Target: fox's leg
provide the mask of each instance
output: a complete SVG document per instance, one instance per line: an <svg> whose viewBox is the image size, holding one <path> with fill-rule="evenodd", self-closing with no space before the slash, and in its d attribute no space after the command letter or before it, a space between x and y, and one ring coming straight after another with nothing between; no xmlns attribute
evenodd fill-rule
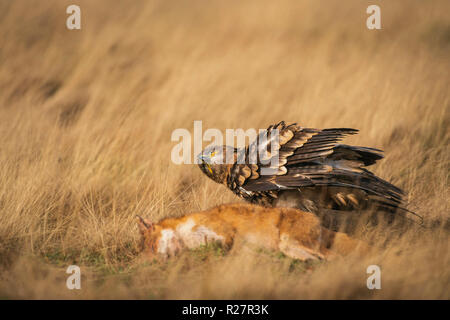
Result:
<svg viewBox="0 0 450 320"><path fill-rule="evenodd" d="M210 225L205 225L206 228L211 228L209 229L214 230L215 233L220 236L220 240L219 242L225 250L230 250L233 245L236 231L229 224L224 221L220 221L219 223L215 223Z"/></svg>
<svg viewBox="0 0 450 320"><path fill-rule="evenodd" d="M320 219L312 213L302 211L293 209L285 209L280 216L280 220L278 224L279 228L279 250L288 256L296 259L305 260L311 259L316 260L324 259L325 257L320 250L321 248L321 232Z"/></svg>
<svg viewBox="0 0 450 320"><path fill-rule="evenodd" d="M322 247L321 251L325 252L330 253L331 257L334 253L341 255L347 255L353 253L360 255L364 255L368 253L370 249L370 246L364 242L350 237L346 234L341 232L336 232L329 230L325 228L322 228Z"/></svg>
<svg viewBox="0 0 450 320"><path fill-rule="evenodd" d="M284 233L280 235L279 250L286 255L292 258L302 260L302 261L309 260L321 260L326 257L320 252L311 248L309 248L301 244L295 238L291 238L288 234Z"/></svg>
<svg viewBox="0 0 450 320"><path fill-rule="evenodd" d="M234 232L229 226L225 225L215 225L214 227L206 225L200 225L194 229L193 233L199 233L203 239L203 244L214 243L212 242L219 243L224 249L228 250L232 247L234 239Z"/></svg>

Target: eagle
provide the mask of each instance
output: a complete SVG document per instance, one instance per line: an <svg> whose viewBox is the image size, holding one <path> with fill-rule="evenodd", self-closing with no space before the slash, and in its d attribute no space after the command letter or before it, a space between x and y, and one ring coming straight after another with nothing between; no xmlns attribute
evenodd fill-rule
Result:
<svg viewBox="0 0 450 320"><path fill-rule="evenodd" d="M225 185L234 193L249 202L269 207L291 207L310 212L317 213L324 209L336 211L351 211L373 209L393 213L400 207L404 193L400 188L378 177L366 168L384 157L383 151L373 148L347 145L339 143L343 138L357 133L358 129L346 128L314 129L300 126L296 123L288 124L283 121L269 127L262 133L270 138L272 132L278 132L276 147L274 140L269 138L262 144L257 140L240 149L229 146L210 146L204 149L198 157L198 164L202 172L217 183ZM250 153L256 149L267 151L268 156L264 159L258 154L256 161L250 161ZM271 158L270 150L277 150L278 161L275 167L267 159ZM268 173L262 174L264 169L273 169ZM224 161L225 157L232 160Z"/></svg>

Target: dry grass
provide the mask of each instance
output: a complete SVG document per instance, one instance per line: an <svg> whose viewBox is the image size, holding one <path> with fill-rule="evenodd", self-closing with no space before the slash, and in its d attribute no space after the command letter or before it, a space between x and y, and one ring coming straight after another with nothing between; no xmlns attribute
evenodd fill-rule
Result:
<svg viewBox="0 0 450 320"><path fill-rule="evenodd" d="M5 298L435 298L450 299L450 262L448 229L441 227L449 221L449 138L450 3L446 1L381 1L383 31L370 31L365 28L366 1L284 1L209 1L199 0L167 1L77 1L82 10L82 31L70 31L65 28L65 8L71 1L0 1L0 280L0 297ZM238 201L230 192L208 180L195 166L177 166L170 162L171 134L175 128L192 128L194 120L203 120L204 128L263 128L281 119L312 127L353 127L361 130L359 135L349 138L347 142L385 149L387 157L373 170L408 191L409 207L423 216L429 229L413 230L381 247L378 252L362 261L354 258L309 266L276 255L260 252L234 252L225 256L209 248L187 254L165 264L142 261L137 254L137 230L134 219L136 213L155 219L205 209L218 204ZM78 263L83 269L82 291L70 291L65 288L65 269L69 263ZM366 289L366 266L377 263L382 269L382 290L370 291Z"/></svg>

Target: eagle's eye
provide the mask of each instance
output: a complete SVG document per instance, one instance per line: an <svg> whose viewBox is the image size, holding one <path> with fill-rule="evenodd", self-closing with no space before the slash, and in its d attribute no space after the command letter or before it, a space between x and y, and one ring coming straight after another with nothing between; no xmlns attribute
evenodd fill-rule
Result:
<svg viewBox="0 0 450 320"><path fill-rule="evenodd" d="M214 157L216 155L216 151L212 151L210 155L210 157Z"/></svg>

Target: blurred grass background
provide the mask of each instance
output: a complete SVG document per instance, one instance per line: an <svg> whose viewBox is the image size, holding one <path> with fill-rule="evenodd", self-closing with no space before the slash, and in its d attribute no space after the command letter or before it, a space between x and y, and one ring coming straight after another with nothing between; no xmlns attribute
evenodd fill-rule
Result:
<svg viewBox="0 0 450 320"><path fill-rule="evenodd" d="M439 298L450 298L448 231L438 226L449 222L449 167L450 3L444 0L422 1L416 0L380 1L382 30L366 29L368 1L251 0L239 1L200 0L154 1L76 1L81 8L82 30L67 30L65 9L72 1L0 0L0 297L5 298ZM170 160L172 130L179 128L193 129L193 120L203 120L203 128L263 128L282 119L310 127L353 127L361 130L359 135L346 139L348 143L384 149L387 156L373 171L406 190L409 208L421 214L430 230L419 235L414 231L362 261L355 258L310 267L285 258L249 252L218 255L205 249L200 260L194 252L163 265L141 261L137 254L138 240L135 213L155 219L206 209L218 204L240 201L228 191L208 180L195 165L176 166ZM75 292L65 289L65 269L70 262L83 266L83 290ZM382 266L383 289L376 292L367 290L365 269L370 263Z"/></svg>

